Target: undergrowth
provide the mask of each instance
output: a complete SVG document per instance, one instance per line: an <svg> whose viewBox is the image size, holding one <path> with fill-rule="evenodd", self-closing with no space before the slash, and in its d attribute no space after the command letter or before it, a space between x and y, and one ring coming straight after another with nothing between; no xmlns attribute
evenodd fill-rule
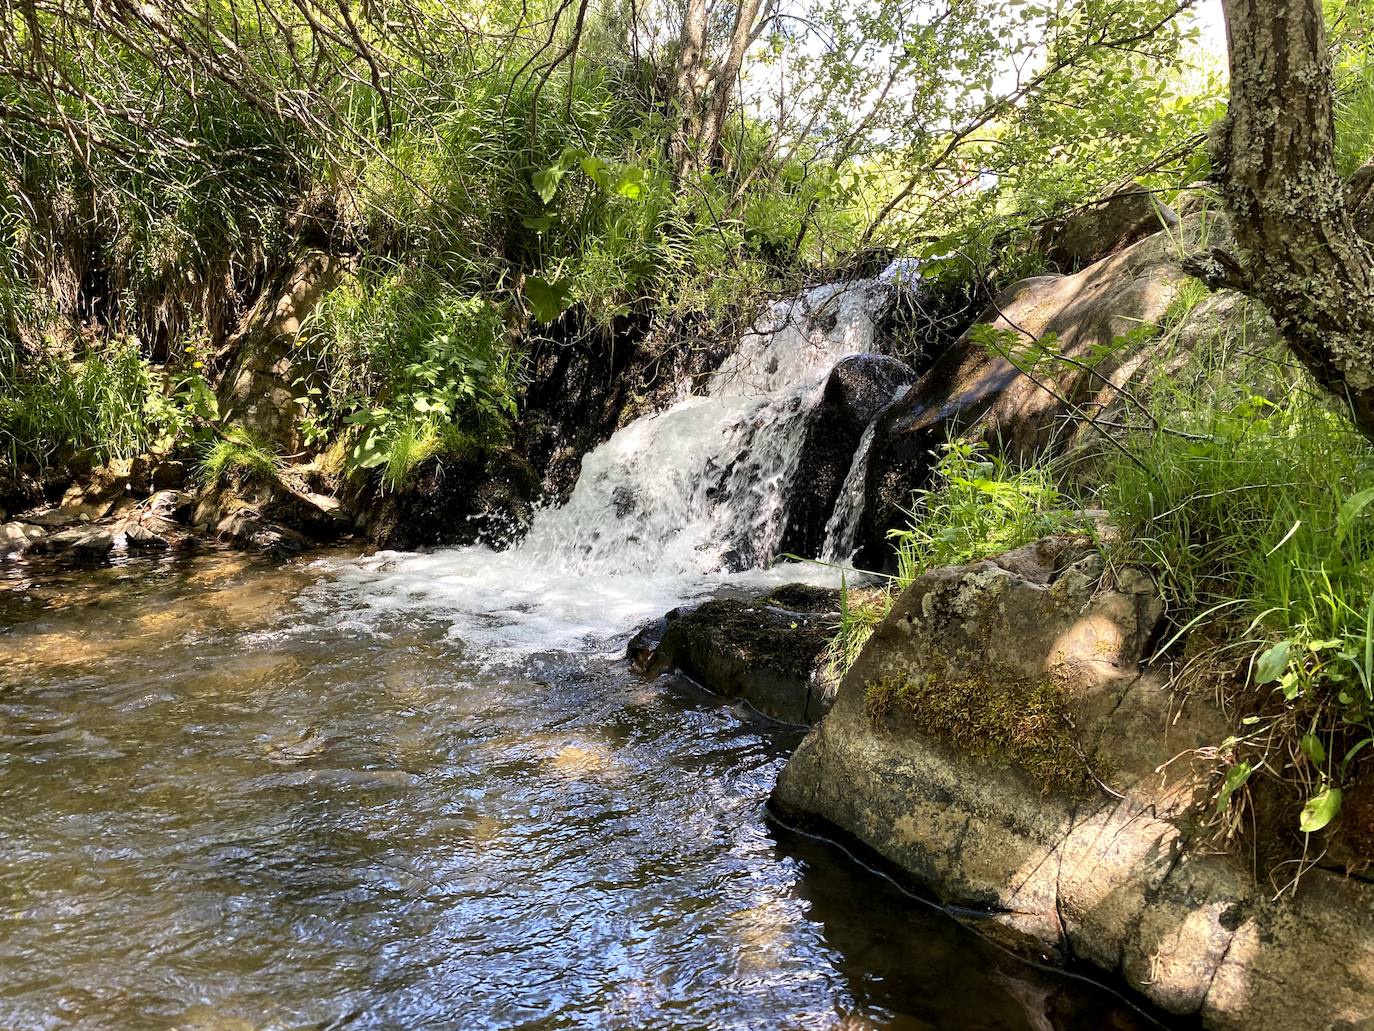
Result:
<svg viewBox="0 0 1374 1031"><path fill-rule="evenodd" d="M198 475L206 486L224 486L235 480L241 484L268 484L276 478L282 467L281 459L268 444L242 429L233 428L224 435L210 440L203 444L199 452Z"/></svg>
<svg viewBox="0 0 1374 1031"><path fill-rule="evenodd" d="M1120 529L1114 554L1124 561L1149 563L1158 573L1174 628L1166 652L1177 661L1183 686L1209 686L1237 729L1218 751L1229 766L1215 800L1229 832L1238 829L1242 808L1230 801L1254 772L1262 769L1287 784L1305 802L1296 824L1301 832L1319 831L1339 813L1342 795L1374 733L1374 662L1371 624L1374 616L1374 450L1340 409L1282 351L1248 337L1244 327L1232 325L1193 350L1176 373L1158 377L1150 388L1149 411L1161 429L1128 433L1122 450L1103 454L1101 499Z"/></svg>

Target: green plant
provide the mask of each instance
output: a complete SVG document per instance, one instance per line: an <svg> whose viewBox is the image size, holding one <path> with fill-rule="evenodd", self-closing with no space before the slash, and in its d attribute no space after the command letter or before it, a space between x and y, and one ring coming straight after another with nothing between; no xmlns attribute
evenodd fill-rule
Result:
<svg viewBox="0 0 1374 1031"><path fill-rule="evenodd" d="M135 341L121 337L89 348L78 358L69 358L54 343L28 356L0 337L0 441L10 466L45 469L83 452L101 460L134 456L177 431L182 419L178 405L164 394L161 377L140 355Z"/></svg>
<svg viewBox="0 0 1374 1031"><path fill-rule="evenodd" d="M889 531L897 551L897 584L904 587L923 571L943 565L960 565L1011 550L1049 534L1084 528L1084 522L1072 512L1057 487L1047 465L1037 462L1019 469L981 444L953 440L946 445L933 473L933 487L917 493L908 526Z"/></svg>
<svg viewBox="0 0 1374 1031"><path fill-rule="evenodd" d="M874 630L890 610L893 599L925 571L942 566L959 565L1004 553L1053 533L1084 531L1089 527L1056 486L1049 467L1039 462L1019 469L981 444L958 439L947 442L932 472L932 486L915 494L907 526L888 532L896 548L897 570L880 590L857 593L842 584L840 620L826 654L825 669L837 680L848 671Z"/></svg>
<svg viewBox="0 0 1374 1031"><path fill-rule="evenodd" d="M197 472L201 482L208 486L224 486L235 480L245 484L260 484L269 483L276 479L282 467L281 459L270 446L243 429L233 428L221 435L207 441L200 449Z"/></svg>
<svg viewBox="0 0 1374 1031"><path fill-rule="evenodd" d="M1127 433L1124 453L1105 456L1103 499L1122 531L1113 552L1124 561L1146 561L1159 571L1176 629L1169 644L1184 644L1182 677L1222 684L1220 701L1237 719L1237 733L1220 748L1232 766L1217 796L1222 811L1253 771L1263 768L1289 783L1307 802L1298 822L1304 833L1321 829L1339 812L1341 792L1374 733L1374 696L1371 692L1371 622L1374 618L1374 489L1374 450L1302 374L1268 354L1238 358L1247 346L1232 340L1234 351L1206 370L1191 364L1153 384L1151 406L1162 431Z"/></svg>

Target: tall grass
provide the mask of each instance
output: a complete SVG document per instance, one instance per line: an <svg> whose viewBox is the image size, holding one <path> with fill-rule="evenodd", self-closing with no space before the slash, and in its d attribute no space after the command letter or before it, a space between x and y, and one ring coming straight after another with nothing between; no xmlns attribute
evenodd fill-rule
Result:
<svg viewBox="0 0 1374 1031"><path fill-rule="evenodd" d="M1170 640L1185 686L1207 685L1235 722L1236 734L1222 749L1233 771L1221 787L1220 806L1260 767L1289 783L1309 804L1299 820L1302 831L1317 831L1337 815L1341 792L1374 733L1370 619L1374 606L1374 452L1342 410L1277 351L1257 357L1242 355L1204 375L1164 380L1156 385L1152 403L1163 432L1135 433L1124 440L1131 459L1107 457L1101 497L1121 528L1115 554L1124 561L1147 562L1159 572L1174 630Z"/></svg>
<svg viewBox="0 0 1374 1031"><path fill-rule="evenodd" d="M148 449L173 428L180 418L173 404L165 398L161 378L140 355L134 342L122 338L92 348L76 360L49 351L28 356L0 337L0 448L12 471L28 464L42 471L77 454L87 454L98 460L129 457Z"/></svg>

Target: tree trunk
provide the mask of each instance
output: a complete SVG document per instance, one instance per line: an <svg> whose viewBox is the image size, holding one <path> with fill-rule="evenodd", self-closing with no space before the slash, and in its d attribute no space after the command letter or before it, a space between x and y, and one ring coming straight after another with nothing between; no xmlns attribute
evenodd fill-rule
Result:
<svg viewBox="0 0 1374 1031"><path fill-rule="evenodd" d="M1354 226L1334 160L1333 78L1320 0L1223 0L1230 55L1230 107L1214 142L1215 172L1234 222L1238 263L1230 268L1216 253L1199 265L1208 280L1237 286L1267 306L1287 344L1323 387L1349 403L1356 425L1374 440L1374 258Z"/></svg>
<svg viewBox="0 0 1374 1031"><path fill-rule="evenodd" d="M670 159L679 177L691 172L695 159L695 144L700 135L706 101L705 94L711 80L707 70L706 38L708 19L708 0L688 0L678 44L678 64L674 99L679 113L676 131L670 143Z"/></svg>
<svg viewBox="0 0 1374 1031"><path fill-rule="evenodd" d="M699 151L715 165L720 156L720 144L734 86L742 67L745 54L754 37L755 24L762 6L762 0L739 0L728 51L722 65L714 72L710 106L698 138Z"/></svg>

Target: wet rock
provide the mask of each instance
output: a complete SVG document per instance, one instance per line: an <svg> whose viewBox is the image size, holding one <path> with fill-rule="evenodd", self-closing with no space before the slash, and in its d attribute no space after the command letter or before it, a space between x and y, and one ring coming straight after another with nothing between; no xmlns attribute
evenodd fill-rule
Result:
<svg viewBox="0 0 1374 1031"><path fill-rule="evenodd" d="M220 519L215 528L218 535L239 547L280 558L289 557L310 546L312 542L305 536L289 528L267 521L257 512L251 509L240 509Z"/></svg>
<svg viewBox="0 0 1374 1031"><path fill-rule="evenodd" d="M866 427L916 376L912 369L898 359L866 353L841 360L828 376L820 398L808 417L804 440L789 497L787 520L778 551L813 558L821 553L826 527Z"/></svg>
<svg viewBox="0 0 1374 1031"><path fill-rule="evenodd" d="M1073 272L1092 264L1147 236L1178 225L1178 216L1141 183L1129 183L1118 188L1099 200L1048 220L1040 231L1038 246L1049 264L1060 271Z"/></svg>
<svg viewBox="0 0 1374 1031"><path fill-rule="evenodd" d="M428 546L481 543L499 547L509 543L528 525L539 490L539 477L522 456L508 448L474 448L469 454L432 459L421 465L406 485L382 498L379 504L363 513L368 536L377 547L409 550Z"/></svg>
<svg viewBox="0 0 1374 1031"><path fill-rule="evenodd" d="M114 544L114 534L112 530L102 527L73 527L47 536L36 542L33 550L47 554L60 555L81 562L99 562L107 556Z"/></svg>
<svg viewBox="0 0 1374 1031"><path fill-rule="evenodd" d="M779 777L772 804L791 819L818 822L854 837L949 902L990 911L979 927L995 926L1030 950L1077 957L1121 974L1133 988L1171 1013L1200 1014L1208 1028L1302 1029L1369 1026L1374 1017L1374 886L1312 870L1294 898L1274 903L1272 886L1257 884L1249 860L1200 846L1196 803L1205 795L1210 769L1188 758L1226 733L1226 719L1205 700L1177 696L1162 679L1139 668L1162 610L1148 576L1123 570L1107 581L1091 548L1071 538L1051 538L998 559L926 573L901 595L841 685L833 708L809 733Z"/></svg>
<svg viewBox="0 0 1374 1031"><path fill-rule="evenodd" d="M837 612L823 609L812 596L810 611L781 608L770 597L754 601L719 599L669 613L661 640L642 664L647 675L656 676L673 668L681 671L712 692L726 698L741 698L765 715L790 723L815 722L832 700L816 672L837 620ZM641 653L648 642L637 637Z"/></svg>
<svg viewBox="0 0 1374 1031"><path fill-rule="evenodd" d="M30 523L11 521L0 525L0 556L21 556L46 536L46 531L41 527Z"/></svg>
<svg viewBox="0 0 1374 1031"><path fill-rule="evenodd" d="M627 657L633 670L640 673L646 673L651 665L654 654L660 646L669 624L670 619L676 617L678 610L650 623L639 629L627 644Z"/></svg>

